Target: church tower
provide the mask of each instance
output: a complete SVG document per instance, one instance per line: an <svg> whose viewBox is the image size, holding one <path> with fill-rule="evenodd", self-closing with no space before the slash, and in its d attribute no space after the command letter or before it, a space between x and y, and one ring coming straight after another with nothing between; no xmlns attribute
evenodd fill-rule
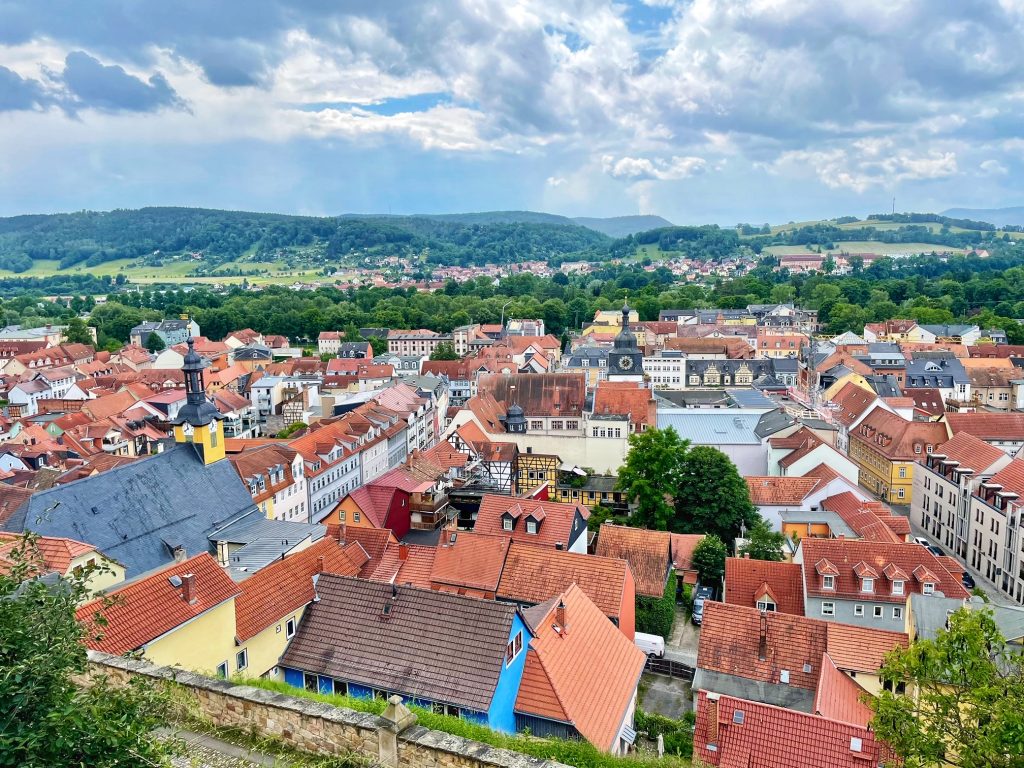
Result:
<svg viewBox="0 0 1024 768"><path fill-rule="evenodd" d="M174 435L177 443L193 443L204 463L208 465L225 457L224 435L222 421L223 417L206 396L203 377L203 360L194 350L194 340L190 337L188 341L188 350L184 358L183 371L186 389L186 403L180 410L174 422Z"/></svg>
<svg viewBox="0 0 1024 768"><path fill-rule="evenodd" d="M615 338L614 344L608 356L608 381L643 382L643 352L639 349L636 338L629 326L629 317L631 310L627 303L623 305L622 312L622 329Z"/></svg>

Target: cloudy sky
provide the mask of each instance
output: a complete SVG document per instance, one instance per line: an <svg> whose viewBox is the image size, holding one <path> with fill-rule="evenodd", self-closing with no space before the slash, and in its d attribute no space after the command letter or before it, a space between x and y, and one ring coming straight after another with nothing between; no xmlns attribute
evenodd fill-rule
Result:
<svg viewBox="0 0 1024 768"><path fill-rule="evenodd" d="M319 214L533 209L573 215L660 214L675 222L780 222L889 209L935 211L954 206L1024 205L1024 0L295 0L0 0L0 214L172 204Z"/></svg>

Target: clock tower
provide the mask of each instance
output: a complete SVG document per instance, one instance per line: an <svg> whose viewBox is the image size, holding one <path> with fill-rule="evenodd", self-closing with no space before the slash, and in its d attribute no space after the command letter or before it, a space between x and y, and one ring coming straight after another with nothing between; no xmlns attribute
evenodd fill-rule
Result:
<svg viewBox="0 0 1024 768"><path fill-rule="evenodd" d="M642 382L644 374L643 369L643 353L639 348L634 334L629 327L630 307L625 303L622 310L622 329L615 339L613 347L608 356L608 380L616 381Z"/></svg>

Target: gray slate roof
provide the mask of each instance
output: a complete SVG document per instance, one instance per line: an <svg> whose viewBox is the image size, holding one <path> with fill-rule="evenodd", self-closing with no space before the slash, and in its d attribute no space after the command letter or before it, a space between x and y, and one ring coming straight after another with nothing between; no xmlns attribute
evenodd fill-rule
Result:
<svg viewBox="0 0 1024 768"><path fill-rule="evenodd" d="M262 515L229 461L225 460L205 466L192 446L178 446L160 454L124 465L96 475L35 493L5 524L5 530L20 532L26 528L45 536L66 537L89 543L106 555L124 564L128 575L134 576L172 562L174 546L182 546L188 556L210 551L209 532L220 524L248 514Z"/></svg>
<svg viewBox="0 0 1024 768"><path fill-rule="evenodd" d="M781 408L777 408L764 414L760 418L754 430L755 434L758 438L763 439L795 424L797 420Z"/></svg>
<svg viewBox="0 0 1024 768"><path fill-rule="evenodd" d="M284 666L420 698L484 712L489 708L504 662L505 651L516 612L514 606L406 586L396 587L398 598L392 599L392 585L322 573L315 588L319 599L309 606L280 663ZM391 605L389 615L383 616L384 605Z"/></svg>
<svg viewBox="0 0 1024 768"><path fill-rule="evenodd" d="M742 412L737 409L727 409L720 411L712 411L705 409L693 409L685 411L658 412L657 425L660 429L672 426L681 438L689 440L695 445L710 445L714 446L743 444L752 445L760 445L760 439L755 432L761 413Z"/></svg>

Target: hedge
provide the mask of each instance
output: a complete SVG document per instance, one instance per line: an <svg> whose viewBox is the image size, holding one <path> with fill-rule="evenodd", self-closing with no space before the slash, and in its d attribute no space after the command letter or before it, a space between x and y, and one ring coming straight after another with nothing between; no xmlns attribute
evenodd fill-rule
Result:
<svg viewBox="0 0 1024 768"><path fill-rule="evenodd" d="M677 586L676 575L673 571L669 576L662 598L655 598L638 595L636 599L636 610L635 623L636 631L668 638L671 634L675 619L676 593Z"/></svg>

